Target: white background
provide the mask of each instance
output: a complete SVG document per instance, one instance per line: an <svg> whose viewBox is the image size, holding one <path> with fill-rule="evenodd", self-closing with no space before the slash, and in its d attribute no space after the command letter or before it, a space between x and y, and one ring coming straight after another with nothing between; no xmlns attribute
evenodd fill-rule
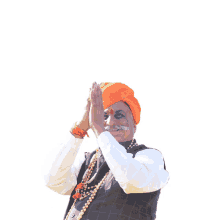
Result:
<svg viewBox="0 0 220 220"><path fill-rule="evenodd" d="M62 196L45 187L41 171L46 157L63 139L74 121L79 120L85 105L92 82L123 82L133 89L142 109L140 122L135 137L138 143L158 149L163 153L170 176L170 181L162 191L158 205L157 220L220 219L219 210L219 171L220 97L219 81L220 61L220 18L218 1L48 1L9 1L3 0L0 4L0 84L1 106L0 121L1 131L1 202L1 219L13 219L34 220L45 219L62 220L68 203L69 196ZM90 139L86 138L84 147L90 148L96 139L90 130Z"/></svg>

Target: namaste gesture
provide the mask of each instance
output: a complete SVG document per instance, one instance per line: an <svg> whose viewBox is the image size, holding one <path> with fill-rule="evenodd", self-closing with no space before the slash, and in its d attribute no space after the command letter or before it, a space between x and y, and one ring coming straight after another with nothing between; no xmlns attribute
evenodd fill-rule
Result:
<svg viewBox="0 0 220 220"><path fill-rule="evenodd" d="M99 85L95 82L94 82L92 86L92 88L90 92L90 97L91 103L89 117L89 125L90 127L93 131L97 138L104 130L105 132L104 123L104 110L102 96L102 91Z"/></svg>
<svg viewBox="0 0 220 220"><path fill-rule="evenodd" d="M95 82L91 85L93 86L90 88L89 98L87 100L87 104L85 108L85 112L81 120L77 123L79 128L85 131L87 131L91 128L96 136L96 137L100 136L98 135L105 130L104 127L104 112L102 96L102 91L99 85Z"/></svg>

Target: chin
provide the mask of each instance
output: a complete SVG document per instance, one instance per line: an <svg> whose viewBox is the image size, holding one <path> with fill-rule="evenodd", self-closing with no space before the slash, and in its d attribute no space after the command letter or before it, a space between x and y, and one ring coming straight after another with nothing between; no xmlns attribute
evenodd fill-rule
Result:
<svg viewBox="0 0 220 220"><path fill-rule="evenodd" d="M125 142L126 140L124 138L118 137L113 137L115 138L117 142Z"/></svg>
<svg viewBox="0 0 220 220"><path fill-rule="evenodd" d="M115 139L119 142L123 142L131 140L133 138L129 138L130 135L126 135L126 136L125 138L125 133L123 132L117 132L113 131L115 132L110 132Z"/></svg>

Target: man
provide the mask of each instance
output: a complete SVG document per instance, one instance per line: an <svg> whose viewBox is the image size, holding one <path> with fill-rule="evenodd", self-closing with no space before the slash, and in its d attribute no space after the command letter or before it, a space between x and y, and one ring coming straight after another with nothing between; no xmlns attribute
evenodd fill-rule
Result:
<svg viewBox="0 0 220 220"><path fill-rule="evenodd" d="M83 119L71 129L71 136L69 142L65 144L61 152L57 157L46 179L47 186L58 193L65 195L70 195L69 203L64 218L66 220L80 219L89 220L142 220L154 220L156 217L157 202L159 198L160 191L168 182L169 176L165 166L162 154L158 150L149 148L143 145L138 145L133 137L136 130L136 126L140 120L140 113L141 109L132 89L121 83L103 83L100 85L93 83ZM85 135L91 127L97 139L98 147L96 151L84 155L80 154L79 148Z"/></svg>

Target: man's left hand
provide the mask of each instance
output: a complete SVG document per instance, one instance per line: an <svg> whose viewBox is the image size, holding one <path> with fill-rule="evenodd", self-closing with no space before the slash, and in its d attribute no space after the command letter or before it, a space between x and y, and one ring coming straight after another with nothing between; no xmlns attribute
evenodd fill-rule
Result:
<svg viewBox="0 0 220 220"><path fill-rule="evenodd" d="M95 134L97 138L104 130L105 132L104 125L104 110L102 96L102 91L99 85L95 82L94 82L92 86L92 88L90 94L91 105L90 107L89 122L90 126Z"/></svg>

